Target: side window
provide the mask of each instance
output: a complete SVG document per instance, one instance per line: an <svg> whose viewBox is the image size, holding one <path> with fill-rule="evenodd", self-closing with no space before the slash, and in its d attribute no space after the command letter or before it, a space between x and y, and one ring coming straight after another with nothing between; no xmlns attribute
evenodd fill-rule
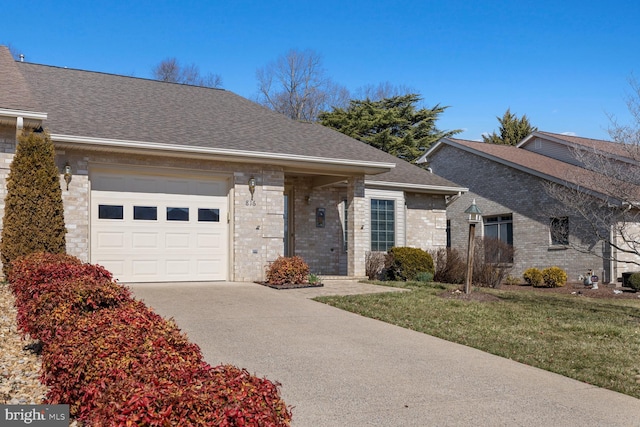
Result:
<svg viewBox="0 0 640 427"><path fill-rule="evenodd" d="M552 245L569 245L569 221L568 217L554 217L550 219L550 239Z"/></svg>
<svg viewBox="0 0 640 427"><path fill-rule="evenodd" d="M492 244L486 239L495 239L502 244L506 244L513 247L513 223L512 214L506 215L483 217L484 226L485 248L485 258L495 263L513 263L513 249L500 248L500 244Z"/></svg>
<svg viewBox="0 0 640 427"><path fill-rule="evenodd" d="M122 205L98 205L98 219L115 219L122 220L124 217L124 210Z"/></svg>

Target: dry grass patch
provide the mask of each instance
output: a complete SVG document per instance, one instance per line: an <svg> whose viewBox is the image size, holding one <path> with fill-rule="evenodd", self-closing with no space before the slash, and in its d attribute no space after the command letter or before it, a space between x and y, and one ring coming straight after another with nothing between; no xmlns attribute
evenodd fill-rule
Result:
<svg viewBox="0 0 640 427"><path fill-rule="evenodd" d="M583 298L575 295L506 290L481 289L473 292L486 293L494 297L471 300L441 297L445 289L450 292L456 288L438 284L427 285L414 283L391 282L384 285L410 288L411 292L315 298L320 301L342 309L475 348L585 382L640 398L640 366L637 361L640 350L640 300Z"/></svg>

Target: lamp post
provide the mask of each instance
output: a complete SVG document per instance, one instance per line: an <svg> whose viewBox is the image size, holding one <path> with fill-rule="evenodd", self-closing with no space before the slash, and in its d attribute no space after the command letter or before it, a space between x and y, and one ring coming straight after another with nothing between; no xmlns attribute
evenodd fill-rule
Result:
<svg viewBox="0 0 640 427"><path fill-rule="evenodd" d="M469 230L467 261L467 273L465 283L465 294L469 294L471 289L473 270L475 228L476 224L481 222L482 219L480 210L477 206L474 198L471 206L464 211L468 214Z"/></svg>

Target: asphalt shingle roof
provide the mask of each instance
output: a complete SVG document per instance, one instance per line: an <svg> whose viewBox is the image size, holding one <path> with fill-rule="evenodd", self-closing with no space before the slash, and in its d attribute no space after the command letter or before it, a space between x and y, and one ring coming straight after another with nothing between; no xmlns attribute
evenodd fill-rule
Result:
<svg viewBox="0 0 640 427"><path fill-rule="evenodd" d="M486 143L452 138L447 139L478 154L487 155L496 160L508 165L517 167L539 175L543 175L557 182L570 184L597 192L602 192L604 185L616 185L616 181L606 177L599 173L552 158L537 153L513 146ZM627 183L618 182L619 186L624 186L640 196L640 188Z"/></svg>
<svg viewBox="0 0 640 427"><path fill-rule="evenodd" d="M124 76L15 61L7 57L8 49L0 46L0 72L6 71L10 79L0 84L0 108L7 106L37 109L49 115L45 125L53 134L211 148L230 149L254 152L305 156L356 161L393 163L397 166L389 172L368 177L377 181L396 182L430 186L458 187L449 181L361 142L321 125L296 121L226 90L192 86ZM20 94L11 97L5 94L18 87Z"/></svg>

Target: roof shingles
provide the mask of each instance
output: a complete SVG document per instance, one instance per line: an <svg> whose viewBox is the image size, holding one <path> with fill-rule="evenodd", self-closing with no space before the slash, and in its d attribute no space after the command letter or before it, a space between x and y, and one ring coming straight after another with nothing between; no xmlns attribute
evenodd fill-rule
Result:
<svg viewBox="0 0 640 427"><path fill-rule="evenodd" d="M429 186L458 187L447 180L338 132L320 125L295 121L226 90L198 87L102 73L11 61L13 67L18 69L29 87L34 98L39 100L43 111L48 113L47 127L53 134L200 147L215 148L355 161L395 163L396 167L389 172L369 177L379 181L406 183ZM7 61L0 58L0 64Z"/></svg>

